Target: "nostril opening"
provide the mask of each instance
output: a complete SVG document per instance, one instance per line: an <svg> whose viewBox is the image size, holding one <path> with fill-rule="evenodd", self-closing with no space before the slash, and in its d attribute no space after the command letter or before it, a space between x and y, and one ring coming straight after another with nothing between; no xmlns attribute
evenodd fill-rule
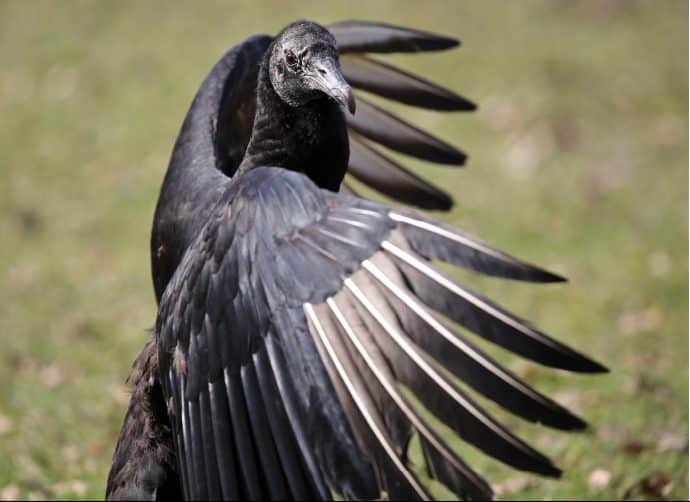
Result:
<svg viewBox="0 0 690 502"><path fill-rule="evenodd" d="M319 70L318 68L318 72L322 75L326 75L326 70L320 68Z"/></svg>

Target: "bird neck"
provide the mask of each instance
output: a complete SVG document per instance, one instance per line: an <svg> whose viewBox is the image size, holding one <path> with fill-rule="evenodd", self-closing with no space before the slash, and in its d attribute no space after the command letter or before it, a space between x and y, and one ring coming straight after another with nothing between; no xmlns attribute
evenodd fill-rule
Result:
<svg viewBox="0 0 690 502"><path fill-rule="evenodd" d="M276 92L270 80L268 59L272 53L269 47L260 68L257 85L257 107L251 137L243 159L238 170L238 174L258 166L274 166L304 173L320 187L335 191L339 189L346 170L349 157L349 147L345 117L337 104L327 98L317 99L298 107L291 106L283 101Z"/></svg>

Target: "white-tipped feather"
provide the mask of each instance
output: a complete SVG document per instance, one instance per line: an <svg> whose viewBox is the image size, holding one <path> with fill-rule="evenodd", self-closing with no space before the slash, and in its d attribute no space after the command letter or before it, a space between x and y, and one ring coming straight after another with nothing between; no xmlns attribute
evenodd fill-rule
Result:
<svg viewBox="0 0 690 502"><path fill-rule="evenodd" d="M302 307L305 313L314 327L320 340L333 364L339 376L352 398L367 424L381 445L396 467L407 480L421 498L425 500L430 498L415 476L408 470L396 453L394 449L379 426L349 377L324 331L318 318L311 304L307 303Z"/></svg>
<svg viewBox="0 0 690 502"><path fill-rule="evenodd" d="M517 263L515 260L479 242L469 238L442 228L425 221L417 220L390 210L388 216L395 221L410 225L435 234L486 254L489 254L501 260Z"/></svg>
<svg viewBox="0 0 690 502"><path fill-rule="evenodd" d="M453 293L471 303L496 318L528 336L537 340L541 343L546 344L560 351L560 347L546 337L541 336L526 326L509 317L467 290L461 288L456 284L448 280L435 270L419 259L396 246L389 241L383 241L381 247Z"/></svg>
<svg viewBox="0 0 690 502"><path fill-rule="evenodd" d="M459 470L463 472L466 477L473 479L479 486L484 482L477 478L476 474L457 461L453 452L442 442L438 440L438 436L431 431L428 426L411 407L407 401L400 393L397 387L374 362L371 356L351 327L333 299L329 298L327 303L343 330L387 393L416 429L424 436L426 440Z"/></svg>
<svg viewBox="0 0 690 502"><path fill-rule="evenodd" d="M369 260L365 260L362 264L364 268L368 271L380 282L409 308L439 334L458 349L462 351L485 368L512 386L527 394L533 399L541 402L546 403L542 396L507 372L502 368L486 358L460 339L459 339L423 307L421 303L405 292L386 276L385 273Z"/></svg>
<svg viewBox="0 0 690 502"><path fill-rule="evenodd" d="M351 278L344 280L345 285L392 339L429 378L452 399L465 409L488 428L518 449L525 451L524 445L522 444L496 424L462 395L432 366L428 362L409 339L392 326L357 286Z"/></svg>

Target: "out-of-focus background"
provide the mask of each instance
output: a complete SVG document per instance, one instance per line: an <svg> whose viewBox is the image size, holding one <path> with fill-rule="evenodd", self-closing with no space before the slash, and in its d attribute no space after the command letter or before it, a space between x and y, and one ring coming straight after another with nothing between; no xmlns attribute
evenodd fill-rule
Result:
<svg viewBox="0 0 690 502"><path fill-rule="evenodd" d="M148 247L153 209L174 139L191 99L206 73L227 48L255 32L274 33L297 17L327 22L353 18L385 21L453 35L464 41L459 51L389 59L473 98L481 107L475 114L442 115L399 106L394 109L470 153L467 169L436 168L412 162L416 171L456 195L455 210L437 216L510 252L570 277L567 285L539 286L472 278L474 286L556 336L605 362L613 372L595 377L566 375L503 357L516 372L587 418L593 426L586 434L563 434L511 418L507 422L566 469L561 481L546 480L505 468L460 444L459 451L490 478L501 498L557 498L688 497L688 9L686 1L456 2L343 2L245 1L209 3L129 2L29 2L4 0L0 10L0 498L100 497L128 395L125 383L132 361L145 342L156 313L150 277Z"/></svg>

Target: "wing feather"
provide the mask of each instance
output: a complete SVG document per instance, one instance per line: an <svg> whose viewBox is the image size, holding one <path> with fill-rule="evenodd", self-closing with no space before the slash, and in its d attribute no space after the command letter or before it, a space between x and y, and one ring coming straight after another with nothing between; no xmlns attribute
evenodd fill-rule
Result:
<svg viewBox="0 0 690 502"><path fill-rule="evenodd" d="M271 500L284 500L290 498L290 493L287 481L279 462L279 455L269 421L268 411L265 404L255 366L252 362L242 367L242 380L243 390L246 397L252 435L258 454L262 475L260 482L265 488ZM268 397L272 400L273 396Z"/></svg>
<svg viewBox="0 0 690 502"><path fill-rule="evenodd" d="M268 338L267 343L267 352L278 389L298 445L300 452L305 464L305 468L308 472L307 483L314 483L312 496L322 500L330 500L331 496L318 466L317 460L314 456L309 438L309 432L305 430L303 417L299 410L298 401L291 376L288 369L286 360L274 338Z"/></svg>
<svg viewBox="0 0 690 502"><path fill-rule="evenodd" d="M333 346L332 341L334 337L328 337L325 332L319 319L310 304L305 304L304 309L318 337L339 377L352 399L371 432L375 437L389 462L383 464L385 471L383 475L388 478L388 493L394 497L404 497L404 499L424 500L430 498L426 491L415 476L402 462L375 411L375 406L360 380L358 387L355 380L357 373L351 368L347 368L343 359L338 356L338 352ZM341 348L340 353L345 352Z"/></svg>
<svg viewBox="0 0 690 502"><path fill-rule="evenodd" d="M472 111L476 109L476 105L469 100L451 91L422 78L390 65L374 59L358 55L342 55L341 60L341 66L343 74L350 85L356 88L373 93L382 97L409 105L439 111Z"/></svg>
<svg viewBox="0 0 690 502"><path fill-rule="evenodd" d="M350 134L350 156L348 168L351 175L372 188L399 201L409 203L427 209L435 209L446 210L452 207L452 198L447 193L428 183L370 146L362 139L354 134Z"/></svg>
<svg viewBox="0 0 690 502"><path fill-rule="evenodd" d="M218 470L218 464L216 454L216 443L217 439L214 434L212 422L212 418L209 393L206 387L200 392L198 401L199 407L200 421L203 444L202 442L206 479L206 484L208 488L208 498L211 500L221 500L221 493L220 478Z"/></svg>
<svg viewBox="0 0 690 502"><path fill-rule="evenodd" d="M404 290L402 278L389 260L383 260L384 256L376 256L361 265L392 294L391 303L406 331L422 349L431 355L459 378L479 392L510 411L528 420L567 430L585 428L586 423L559 405L529 386L459 334L442 323L426 310L425 306ZM377 266L373 258L378 258L386 272Z"/></svg>
<svg viewBox="0 0 690 502"><path fill-rule="evenodd" d="M440 164L453 165L464 165L467 155L445 142L427 133L389 112L361 97L357 97L357 113L353 116L347 116L348 124L350 128L362 136L390 149L424 160Z"/></svg>
<svg viewBox="0 0 690 502"><path fill-rule="evenodd" d="M387 348L389 360L393 360L399 377L405 385L411 388L426 407L461 437L492 456L518 468L550 476L557 476L561 473L547 458L520 440L497 422L463 392L438 371L423 352L391 323L390 318L381 311L368 296L376 291L367 286L367 294L349 277L345 282L345 286L368 314L373 322L369 324L370 329L378 329L372 324L376 322L384 336L388 336L392 342L381 346Z"/></svg>
<svg viewBox="0 0 690 502"><path fill-rule="evenodd" d="M540 268L521 261L487 245L479 240L441 223L432 221L420 214L410 215L406 214L402 211L390 211L389 217L400 224L401 230L412 249L423 256L438 259L459 266L489 275L518 280L537 282L564 282L564 278Z"/></svg>
<svg viewBox="0 0 690 502"><path fill-rule="evenodd" d="M270 429L269 436L273 438L279 457L279 461L289 488L290 498L302 500L315 498L314 494L302 468L301 457L278 389L274 379L273 373L265 347L253 354L254 365L258 379L259 387L263 400Z"/></svg>
<svg viewBox="0 0 690 502"><path fill-rule="evenodd" d="M238 464L236 457L236 450L233 438L232 423L229 411L229 404L227 399L225 386L221 380L209 384L209 391L213 433L216 444L220 445L215 450L217 457L217 464L220 484L222 492L222 498L235 500L240 498L239 481L237 476Z"/></svg>
<svg viewBox="0 0 690 502"><path fill-rule="evenodd" d="M328 26L329 31L336 37L340 53L373 52L378 53L401 52L436 51L456 47L460 43L455 39L439 35L383 23L356 21L346 21L332 24Z"/></svg>
<svg viewBox="0 0 690 502"><path fill-rule="evenodd" d="M163 390L170 404L186 496L193 498L237 495L249 498L329 498L332 491L344 497L426 499L429 495L410 465L408 451L412 433L419 436L428 473L462 497L487 498L492 494L489 485L451 450L418 407L423 406L463 440L491 456L516 468L556 477L561 471L548 459L495 420L444 373L444 368L481 394L523 418L561 429L581 429L583 421L515 376L435 316L435 310L503 347L547 365L578 370L602 367L437 271L425 258L438 258L479 271L532 278L538 269L414 213L393 211L380 204L320 190L301 174L273 168L259 168L246 173L228 189L215 213L186 255L162 299L156 331L162 368L169 379ZM403 391L405 387L415 395L414 403Z"/></svg>
<svg viewBox="0 0 690 502"><path fill-rule="evenodd" d="M433 457L437 470L441 472L440 479L445 483L457 489L457 493L475 498L490 498L492 494L491 488L454 453L443 441L440 437L410 404L400 392L390 371L383 360L375 360L371 348L367 348L360 338L361 334L356 334L343 314L334 299L328 299L327 304L342 329L359 354L364 360L377 380L401 411L420 434L428 450Z"/></svg>
<svg viewBox="0 0 690 502"><path fill-rule="evenodd" d="M193 481L192 483L194 498L208 499L208 481L206 477L206 470L204 454L204 440L201 425L198 400L188 400L188 419L190 434L190 440L193 476Z"/></svg>
<svg viewBox="0 0 690 502"><path fill-rule="evenodd" d="M594 361L541 332L502 308L468 288L453 281L418 258L387 240L382 244L383 248L403 264L402 270L415 293L426 303L477 334L509 350L547 366L581 372L603 372L605 368Z"/></svg>
<svg viewBox="0 0 690 502"><path fill-rule="evenodd" d="M254 427L259 427L264 423L260 421L254 422L250 417L245 399L243 379L241 370L232 375L227 367L224 371L224 384L229 405L233 432L234 445L237 451L237 455L241 482L239 487L241 498L247 498L253 500L259 500L263 498L261 466L256 449L260 444L255 442L252 437ZM265 431L265 427L260 430Z"/></svg>

